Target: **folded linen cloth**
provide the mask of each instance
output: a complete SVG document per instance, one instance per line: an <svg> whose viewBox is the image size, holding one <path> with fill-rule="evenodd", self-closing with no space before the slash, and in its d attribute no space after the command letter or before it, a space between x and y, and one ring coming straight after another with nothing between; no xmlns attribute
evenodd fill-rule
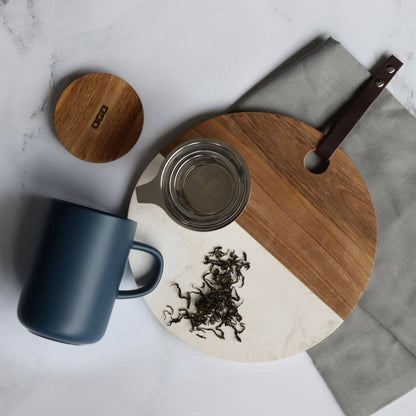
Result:
<svg viewBox="0 0 416 416"><path fill-rule="evenodd" d="M308 351L315 365L325 380L347 416L367 416L404 394L416 386L416 257L415 252L416 230L416 119L385 89L347 138L342 147L360 171L371 193L375 206L378 223L378 249L373 275L358 305L344 323L328 338ZM330 38L319 46L283 70L277 70L247 93L231 107L229 111L263 111L279 113L301 120L321 130L344 106L368 77L370 73L353 58L338 42Z"/></svg>

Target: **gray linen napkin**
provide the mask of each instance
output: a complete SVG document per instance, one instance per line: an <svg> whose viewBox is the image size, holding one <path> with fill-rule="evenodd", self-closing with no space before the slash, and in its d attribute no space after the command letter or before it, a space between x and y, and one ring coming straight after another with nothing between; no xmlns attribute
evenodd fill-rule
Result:
<svg viewBox="0 0 416 416"><path fill-rule="evenodd" d="M337 331L318 345L308 351L315 365L325 380L347 416L367 416L404 394L416 386L416 257L415 253L416 231L416 119L385 89L360 121L343 145L343 149L358 167L368 186L375 205L378 222L378 248L374 271L369 284L357 307ZM369 76L369 72L364 68L336 41L330 38L315 49L283 70L278 70L252 89L231 107L231 111L265 111L283 114L303 121L321 130L345 104Z"/></svg>

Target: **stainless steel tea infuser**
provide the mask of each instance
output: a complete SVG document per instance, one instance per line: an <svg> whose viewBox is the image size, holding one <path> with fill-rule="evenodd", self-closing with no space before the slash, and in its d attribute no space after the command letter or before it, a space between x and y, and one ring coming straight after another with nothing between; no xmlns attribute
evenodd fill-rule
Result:
<svg viewBox="0 0 416 416"><path fill-rule="evenodd" d="M224 227L236 219L244 210L249 200L251 188L250 173L245 161L233 147L219 140L207 138L198 138L186 142L176 148L168 155L155 178L150 182L136 188L137 199L139 203L151 203L159 205L175 221L186 228L197 231L211 231Z"/></svg>

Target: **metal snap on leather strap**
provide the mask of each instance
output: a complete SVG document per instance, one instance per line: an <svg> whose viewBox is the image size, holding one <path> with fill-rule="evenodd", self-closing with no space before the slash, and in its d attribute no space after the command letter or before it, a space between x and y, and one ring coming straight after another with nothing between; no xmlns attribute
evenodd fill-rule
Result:
<svg viewBox="0 0 416 416"><path fill-rule="evenodd" d="M377 79L376 78L375 83L377 86L377 87L381 88L385 85L383 80L381 79Z"/></svg>

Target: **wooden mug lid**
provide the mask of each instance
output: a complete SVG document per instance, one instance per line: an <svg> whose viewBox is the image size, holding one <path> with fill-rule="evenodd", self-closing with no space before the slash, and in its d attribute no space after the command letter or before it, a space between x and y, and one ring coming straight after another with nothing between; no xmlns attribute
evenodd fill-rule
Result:
<svg viewBox="0 0 416 416"><path fill-rule="evenodd" d="M55 111L55 125L58 138L68 151L80 159L91 162L109 162L119 158L127 153L136 143L140 135L143 124L143 108L139 97L135 90L124 80L112 74L100 73L91 73L75 80L65 89L58 101Z"/></svg>

